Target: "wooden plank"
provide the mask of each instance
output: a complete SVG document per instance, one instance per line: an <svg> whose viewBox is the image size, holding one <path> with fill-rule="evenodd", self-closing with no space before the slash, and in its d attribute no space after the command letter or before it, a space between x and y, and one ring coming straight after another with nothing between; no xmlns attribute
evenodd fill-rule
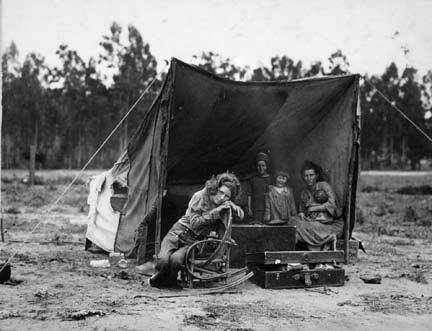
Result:
<svg viewBox="0 0 432 331"><path fill-rule="evenodd" d="M337 251L267 251L256 253L252 253L246 254L246 261L248 265L272 265L277 264L300 263L313 263L338 262L344 262L344 251L341 250Z"/></svg>

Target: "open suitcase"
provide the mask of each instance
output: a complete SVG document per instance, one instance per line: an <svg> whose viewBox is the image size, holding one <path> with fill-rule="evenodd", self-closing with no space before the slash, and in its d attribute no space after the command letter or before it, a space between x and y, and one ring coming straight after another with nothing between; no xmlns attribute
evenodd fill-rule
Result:
<svg viewBox="0 0 432 331"><path fill-rule="evenodd" d="M338 251L265 251L258 253L252 253L246 254L246 261L248 265L254 272L254 281L263 288L272 289L284 289L325 286L340 286L344 285L345 275L344 269L336 264L344 261L344 251ZM322 264L325 263L333 263L333 269L309 269L310 265Z"/></svg>

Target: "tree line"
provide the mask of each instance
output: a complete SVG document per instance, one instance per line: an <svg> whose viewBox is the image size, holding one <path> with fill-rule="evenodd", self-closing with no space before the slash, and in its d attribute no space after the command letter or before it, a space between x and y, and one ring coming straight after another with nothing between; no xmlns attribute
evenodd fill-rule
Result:
<svg viewBox="0 0 432 331"><path fill-rule="evenodd" d="M166 72L158 73L161 66L138 30L130 24L125 32L121 26L114 22L106 35L102 36L98 55L85 62L77 52L64 43L56 51L60 64L51 68L42 55L33 53L27 54L23 63L19 61L18 47L12 42L2 55L3 109L2 148L2 168L23 168L28 166L30 145L36 147L36 163L43 168L81 168L152 80L156 81L140 103L92 163L91 168L109 168L124 149L129 139L160 88ZM363 168L417 168L421 159L429 157L431 153L430 144L380 96L372 86L362 81L360 93L362 114L361 155ZM350 67L348 60L340 49L329 55L328 64L317 61L308 66L285 55L271 57L269 64L254 68L238 66L229 58L210 51L193 56L193 63L208 71L227 78L246 81L279 81L324 75L337 75L349 73ZM407 67L401 70L392 62L381 75L365 76L368 80L386 95L427 133L431 133L430 111L432 107L432 69L420 78L415 68Z"/></svg>

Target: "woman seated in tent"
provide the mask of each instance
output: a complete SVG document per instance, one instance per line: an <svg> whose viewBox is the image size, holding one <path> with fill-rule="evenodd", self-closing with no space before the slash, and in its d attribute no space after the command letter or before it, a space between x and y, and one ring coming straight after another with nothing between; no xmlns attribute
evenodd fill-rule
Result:
<svg viewBox="0 0 432 331"><path fill-rule="evenodd" d="M223 224L222 220L230 208L235 216L243 220L244 214L241 208L232 202L240 191L240 183L236 176L230 173L223 173L207 181L203 189L195 193L188 204L188 208L184 216L174 224L162 241L160 251L158 255L156 267L156 272L150 279L150 285L156 287L179 287L177 280L178 272L183 265L188 247L195 242L203 239L212 231L218 231Z"/></svg>
<svg viewBox="0 0 432 331"><path fill-rule="evenodd" d="M297 241L302 242L307 244L310 250L320 250L325 249L328 244L333 241L342 234L344 224L342 219L340 218L341 214L336 202L336 196L331 186L324 180L322 168L310 161L305 161L301 169L301 175L306 185L305 189L301 193L299 208L299 218L296 223L297 229Z"/></svg>

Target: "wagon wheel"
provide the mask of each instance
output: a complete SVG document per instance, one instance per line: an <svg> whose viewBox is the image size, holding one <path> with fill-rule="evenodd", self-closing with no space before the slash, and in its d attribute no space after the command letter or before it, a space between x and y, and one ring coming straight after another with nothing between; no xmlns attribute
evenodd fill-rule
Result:
<svg viewBox="0 0 432 331"><path fill-rule="evenodd" d="M186 254L186 269L188 276L193 279L197 279L203 281L212 281L228 277L230 274L226 268L228 264L227 257L224 250L219 249L217 256L214 256L215 248L217 251L221 244L226 248L234 243L228 242L222 243L222 240L216 239L209 239L205 240L199 241L189 247ZM209 256L211 260L209 263Z"/></svg>

